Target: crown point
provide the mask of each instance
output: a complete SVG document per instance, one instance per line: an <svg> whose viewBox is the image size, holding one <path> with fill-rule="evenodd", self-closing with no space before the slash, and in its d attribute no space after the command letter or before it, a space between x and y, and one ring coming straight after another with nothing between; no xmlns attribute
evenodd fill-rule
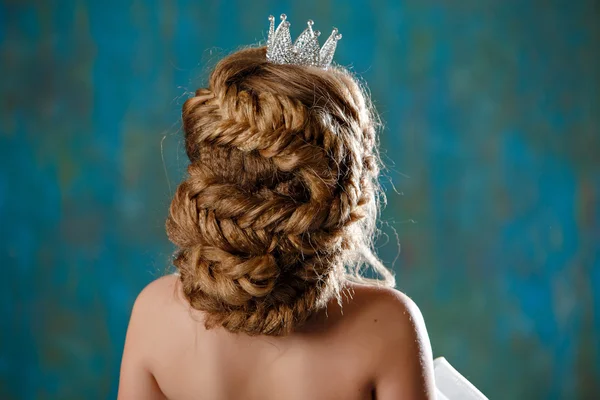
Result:
<svg viewBox="0 0 600 400"><path fill-rule="evenodd" d="M288 64L297 65L314 66L327 69L332 61L336 47L337 41L343 36L338 33L337 28L333 28L332 32L327 39L324 45L320 48L318 38L322 32L313 30L314 20L307 20L307 27L296 40L292 44L289 28L291 24L287 19L287 14L280 14L281 21L276 30L274 27L274 21L275 17L269 16L270 24L266 58L270 62L278 64Z"/></svg>

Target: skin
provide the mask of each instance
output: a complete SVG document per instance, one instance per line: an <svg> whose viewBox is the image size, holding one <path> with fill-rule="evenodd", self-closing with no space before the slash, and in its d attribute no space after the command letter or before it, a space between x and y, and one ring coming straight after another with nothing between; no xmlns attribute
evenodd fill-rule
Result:
<svg viewBox="0 0 600 400"><path fill-rule="evenodd" d="M202 312L192 309L183 297L177 275L169 275L150 283L139 295L134 306L127 334L122 363L118 399L224 400L229 399L267 400L274 399L330 399L359 400L435 399L435 393L431 347L422 316L416 305L405 295L393 289L348 283L344 290L343 311L334 299L322 312L316 313L302 329L287 337L252 336L230 333L223 328L205 329L202 320Z"/></svg>

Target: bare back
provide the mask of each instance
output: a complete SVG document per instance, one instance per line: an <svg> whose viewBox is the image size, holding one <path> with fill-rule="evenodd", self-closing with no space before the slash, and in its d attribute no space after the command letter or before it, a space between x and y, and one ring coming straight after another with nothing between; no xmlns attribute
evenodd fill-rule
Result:
<svg viewBox="0 0 600 400"><path fill-rule="evenodd" d="M433 384L429 342L418 310L408 298L395 290L352 284L345 289L342 309L336 302L331 302L326 309L314 315L302 329L292 335L280 337L233 334L222 328L206 330L202 321L202 313L191 309L182 294L177 276L171 275L151 283L142 293L136 302L127 336L122 368L119 399L151 398L228 400L233 399L342 399L349 400L406 398L415 399L433 398Z"/></svg>

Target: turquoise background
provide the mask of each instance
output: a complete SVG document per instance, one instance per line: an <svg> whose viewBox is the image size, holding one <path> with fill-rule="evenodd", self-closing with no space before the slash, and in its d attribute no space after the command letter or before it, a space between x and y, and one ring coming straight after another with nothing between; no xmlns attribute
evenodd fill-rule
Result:
<svg viewBox="0 0 600 400"><path fill-rule="evenodd" d="M191 91L202 85L209 69L222 55L265 38L269 14L288 13L295 38L310 17L325 35L335 25L343 35L335 59L364 77L386 126L381 136L383 158L388 167L382 180L390 202L381 221L380 255L397 273L398 286L419 304L427 322L435 355L442 355L492 399L591 399L600 397L600 4L596 1L355 1L252 2L71 0L55 1L0 1L0 315L0 399L115 399L122 346L131 306L141 288L166 270L172 249L163 230L169 199L186 166L179 126L180 107Z"/></svg>

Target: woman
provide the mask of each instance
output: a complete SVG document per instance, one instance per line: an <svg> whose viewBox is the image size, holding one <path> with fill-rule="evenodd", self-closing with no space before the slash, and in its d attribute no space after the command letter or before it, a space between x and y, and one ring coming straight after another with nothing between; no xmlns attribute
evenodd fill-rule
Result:
<svg viewBox="0 0 600 400"><path fill-rule="evenodd" d="M366 92L345 69L328 65L333 54L320 53L311 63L305 61L317 55L299 39L294 48L282 49L289 34L285 21L271 33L267 47L247 48L223 58L212 72L208 88L200 89L182 107L186 149L190 162L187 179L177 188L166 225L168 236L179 248L174 261L178 273L154 281L138 296L133 309L122 361L119 399L390 399L434 399L432 356L423 318L412 300L394 289L393 275L370 252L380 197L378 187L379 160L376 145L376 121ZM383 280L361 278L360 266L368 261ZM305 39L315 39L310 22Z"/></svg>

